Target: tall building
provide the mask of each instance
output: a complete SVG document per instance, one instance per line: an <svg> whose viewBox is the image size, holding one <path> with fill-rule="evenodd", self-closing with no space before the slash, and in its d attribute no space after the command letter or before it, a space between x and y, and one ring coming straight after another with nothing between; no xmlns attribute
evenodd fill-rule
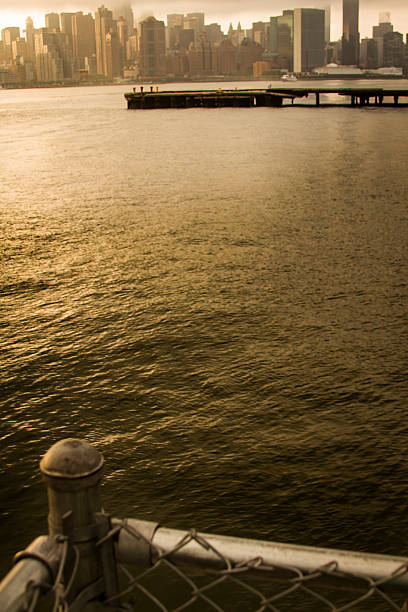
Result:
<svg viewBox="0 0 408 612"><path fill-rule="evenodd" d="M22 58L25 60L30 60L32 56L29 46L27 42L24 38L16 38L12 43L12 56L13 60L17 60L18 58Z"/></svg>
<svg viewBox="0 0 408 612"><path fill-rule="evenodd" d="M129 36L128 31L128 27L127 23L123 17L119 17L117 21L117 36L118 42L120 49L120 62L121 70L125 66L127 57L126 49L127 41ZM113 41L113 45L116 45L115 41ZM111 44L112 46L112 39Z"/></svg>
<svg viewBox="0 0 408 612"><path fill-rule="evenodd" d="M144 76L159 76L164 74L166 66L165 63L165 25L163 21L159 21L152 16L150 16L139 23L138 29L139 37L139 60L140 74Z"/></svg>
<svg viewBox="0 0 408 612"><path fill-rule="evenodd" d="M60 21L59 14L57 13L49 13L45 15L45 26L47 30L51 32L60 30Z"/></svg>
<svg viewBox="0 0 408 612"><path fill-rule="evenodd" d="M126 23L129 36L133 34L134 26L134 15L130 3L123 3L117 6L113 10L113 19L118 20L121 16Z"/></svg>
<svg viewBox="0 0 408 612"><path fill-rule="evenodd" d="M8 27L1 30L1 38L3 43L4 51L4 56L6 61L10 61L12 57L12 44L16 39L20 38L20 28L16 27Z"/></svg>
<svg viewBox="0 0 408 612"><path fill-rule="evenodd" d="M256 22L252 24L252 40L257 43L264 49L270 48L269 47L270 23L271 22Z"/></svg>
<svg viewBox="0 0 408 612"><path fill-rule="evenodd" d="M96 49L97 71L98 74L108 76L107 57L106 36L114 27L113 12L102 5L102 6L98 8L95 14L95 33Z"/></svg>
<svg viewBox="0 0 408 612"><path fill-rule="evenodd" d="M55 82L64 80L64 63L59 46L56 32L51 32L46 28L41 28L36 31L34 36L35 44L35 60L37 80L41 82Z"/></svg>
<svg viewBox="0 0 408 612"><path fill-rule="evenodd" d="M33 21L31 17L27 17L26 20L26 28L24 31L26 40L28 45L31 50L33 57L34 55L34 33L35 31Z"/></svg>
<svg viewBox="0 0 408 612"><path fill-rule="evenodd" d="M72 32L72 19L75 14L76 13L61 13L60 16L60 31L68 35L69 43L72 47L73 43Z"/></svg>
<svg viewBox="0 0 408 612"><path fill-rule="evenodd" d="M381 13L379 17L379 24L373 27L373 38L377 44L378 54L378 65L383 67L384 63L384 36L387 34L393 33L394 29L392 24L390 21L390 13Z"/></svg>
<svg viewBox="0 0 408 612"><path fill-rule="evenodd" d="M35 32L35 46L36 62L38 54L43 55L49 53L55 64L55 78L48 79L44 78L42 80L57 80L71 79L73 75L73 56L71 47L68 39L68 35L59 31L51 31L47 28L41 28Z"/></svg>
<svg viewBox="0 0 408 612"><path fill-rule="evenodd" d="M403 68L405 64L405 52L403 36L401 33L393 31L385 34L383 38L383 67L396 67Z"/></svg>
<svg viewBox="0 0 408 612"><path fill-rule="evenodd" d="M325 40L326 44L329 44L331 40L331 7L330 5L324 8L325 16Z"/></svg>
<svg viewBox="0 0 408 612"><path fill-rule="evenodd" d="M20 28L18 27L8 27L3 29L2 28L1 35L2 41L3 41L5 45L11 45L13 41L20 37Z"/></svg>
<svg viewBox="0 0 408 612"><path fill-rule="evenodd" d="M343 0L343 25L342 48L342 61L343 65L358 65L359 61L359 0Z"/></svg>
<svg viewBox="0 0 408 612"><path fill-rule="evenodd" d="M325 11L318 9L304 9L294 9L294 39L293 66L294 72L299 73L311 72L314 68L324 65L325 57Z"/></svg>
<svg viewBox="0 0 408 612"><path fill-rule="evenodd" d="M278 66L289 71L293 71L293 46L294 24L294 10L284 10L282 15L277 17L277 60Z"/></svg>
<svg viewBox="0 0 408 612"><path fill-rule="evenodd" d="M184 15L182 14L168 14L167 17L167 27L170 28L177 26L183 27L184 19Z"/></svg>
<svg viewBox="0 0 408 612"><path fill-rule="evenodd" d="M377 69L379 65L378 58L378 46L376 41L372 38L363 38L360 42L360 67L366 69Z"/></svg>
<svg viewBox="0 0 408 612"><path fill-rule="evenodd" d="M204 13L189 13L184 17L183 26L186 29L190 29L194 30L195 40L198 40L198 35L204 31L204 22L205 18Z"/></svg>
<svg viewBox="0 0 408 612"><path fill-rule="evenodd" d="M278 35L277 22L278 18L276 17L270 17L269 40L269 50L270 54L276 58L278 53Z"/></svg>
<svg viewBox="0 0 408 612"><path fill-rule="evenodd" d="M72 32L73 52L80 68L85 68L85 58L90 58L95 55L96 51L95 34L95 21L91 14L83 14L82 11L74 14L72 18Z"/></svg>
<svg viewBox="0 0 408 612"><path fill-rule="evenodd" d="M166 40L166 49L172 49L179 44L179 36L180 32L183 28L184 18L184 14L167 14Z"/></svg>
<svg viewBox="0 0 408 612"><path fill-rule="evenodd" d="M106 36L106 76L110 79L120 76L122 67L121 64L121 51L120 44L117 32L111 30Z"/></svg>

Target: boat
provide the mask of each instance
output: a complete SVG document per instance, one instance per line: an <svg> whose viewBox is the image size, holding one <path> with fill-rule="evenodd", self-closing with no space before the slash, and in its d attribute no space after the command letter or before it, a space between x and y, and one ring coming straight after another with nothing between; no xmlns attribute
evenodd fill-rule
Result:
<svg viewBox="0 0 408 612"><path fill-rule="evenodd" d="M282 74L281 80L287 82L293 82L297 81L297 79L295 75L291 74L284 74L283 76Z"/></svg>

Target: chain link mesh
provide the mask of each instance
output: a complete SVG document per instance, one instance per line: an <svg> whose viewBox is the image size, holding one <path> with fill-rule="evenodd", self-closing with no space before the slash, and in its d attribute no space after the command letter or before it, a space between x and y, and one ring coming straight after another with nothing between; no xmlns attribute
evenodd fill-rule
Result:
<svg viewBox="0 0 408 612"><path fill-rule="evenodd" d="M234 565L225 557L206 539L193 530L186 533L171 551L162 551L152 544L153 560L152 566L138 573L132 573L129 567L119 563L122 576L122 591L113 599L125 601L124 610L137 610L175 612L186 610L210 610L238 612L250 611L259 612L269 610L276 612L299 610L342 612L348 610L378 612L393 610L408 612L408 606L404 601L408 595L391 595L385 591L390 581L408 573L408 565L402 565L390 575L377 581L364 577L365 588L357 593L348 591L349 585L361 578L339 571L335 560L306 574L296 567L266 565L261 557L250 558L244 563ZM172 557L193 541L207 551L211 550L223 564L223 569L211 574L199 573L175 563ZM344 583L344 589L330 590L313 585L320 577L328 577ZM122 528L136 540L146 540L142 534L123 521ZM289 576L284 583L276 581L275 574L284 569Z"/></svg>

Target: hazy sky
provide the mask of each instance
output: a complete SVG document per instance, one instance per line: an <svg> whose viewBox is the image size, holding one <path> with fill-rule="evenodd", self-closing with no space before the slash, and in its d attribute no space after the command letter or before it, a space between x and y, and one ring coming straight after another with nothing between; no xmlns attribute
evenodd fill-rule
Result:
<svg viewBox="0 0 408 612"><path fill-rule="evenodd" d="M292 0L221 0L163 0L138 0L131 3L137 19L152 14L163 20L168 13L177 12L183 13L201 11L206 13L206 24L216 20L226 29L231 20L235 26L239 19L243 27L250 27L253 21L268 20L270 16L280 14L284 8L313 7L317 8L332 5L332 40L337 39L341 34L342 0ZM49 12L75 11L80 10L94 12L97 6L104 4L109 8L118 5L123 5L125 0L0 0L0 28L15 25L23 28L27 14L33 17L35 27L42 27L44 23L44 13ZM390 12L392 21L396 29L404 34L408 32L408 0L360 0L360 30L362 36L371 35L372 25L378 23L378 13L385 11Z"/></svg>

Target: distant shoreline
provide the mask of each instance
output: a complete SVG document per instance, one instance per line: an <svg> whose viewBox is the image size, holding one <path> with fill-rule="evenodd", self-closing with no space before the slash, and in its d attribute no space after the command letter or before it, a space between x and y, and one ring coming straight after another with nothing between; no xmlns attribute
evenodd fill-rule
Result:
<svg viewBox="0 0 408 612"><path fill-rule="evenodd" d="M165 77L150 78L116 82L65 82L43 83L17 84L3 84L0 89L6 90L27 89L39 89L81 87L116 86L134 86L146 84L197 83L209 83L213 82L217 83L228 82L263 82L267 81L272 82L280 82L282 77L275 75L263 75L259 77L236 75L219 77L214 76L191 78L171 78ZM361 80L407 80L408 76L400 75L332 75L316 75L297 77L297 81L306 81L315 80L319 81L334 80L340 81Z"/></svg>

